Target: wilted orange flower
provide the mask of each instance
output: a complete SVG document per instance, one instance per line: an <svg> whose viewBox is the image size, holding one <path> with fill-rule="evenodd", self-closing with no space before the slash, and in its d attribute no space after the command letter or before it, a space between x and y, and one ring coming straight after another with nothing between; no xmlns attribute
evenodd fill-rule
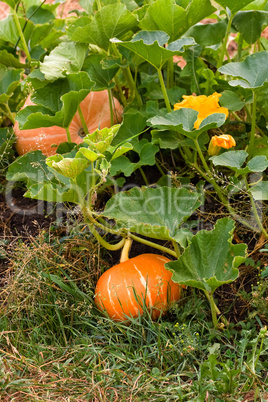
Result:
<svg viewBox="0 0 268 402"><path fill-rule="evenodd" d="M228 108L220 107L219 102L219 98L221 94L215 92L215 93L209 96L202 95L198 96L192 96L194 95L189 96L183 95L183 101L174 105L174 110L178 110L182 108L190 108L199 112L198 117L194 125L194 129L198 129L203 119L204 119L210 115L216 113L222 113L228 116Z"/></svg>
<svg viewBox="0 0 268 402"><path fill-rule="evenodd" d="M236 144L236 142L234 138L230 135L225 134L223 135L217 136L213 136L209 144L208 151L209 155L217 155L219 152L221 147L222 148L229 149L235 146Z"/></svg>

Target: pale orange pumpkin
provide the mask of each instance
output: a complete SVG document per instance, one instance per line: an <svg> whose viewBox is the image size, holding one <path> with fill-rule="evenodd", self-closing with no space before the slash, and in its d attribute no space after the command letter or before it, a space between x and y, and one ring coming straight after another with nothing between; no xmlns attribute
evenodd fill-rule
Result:
<svg viewBox="0 0 268 402"><path fill-rule="evenodd" d="M99 310L107 312L108 316L116 321L122 321L127 320L127 317L136 317L143 314L144 305L146 305L153 319L157 319L161 314L165 313L171 303L180 299L181 286L171 280L172 273L163 266L170 260L163 256L154 254L142 254L116 265L102 274L97 283L95 293L95 302Z"/></svg>
<svg viewBox="0 0 268 402"><path fill-rule="evenodd" d="M29 151L41 150L43 154L47 156L54 155L59 144L68 140L67 139L66 130L57 126L37 128L36 129L20 130L17 122L15 122L14 129L16 137L16 149L19 155L23 155ZM94 132L97 128L111 127L109 99L107 90L97 92L90 92L80 105L86 124L90 133ZM80 117L77 111L70 125L71 140L75 143L82 143L85 135ZM122 121L123 110L120 104L116 98L114 98L114 124ZM30 96L26 99L24 107L35 104L31 101Z"/></svg>

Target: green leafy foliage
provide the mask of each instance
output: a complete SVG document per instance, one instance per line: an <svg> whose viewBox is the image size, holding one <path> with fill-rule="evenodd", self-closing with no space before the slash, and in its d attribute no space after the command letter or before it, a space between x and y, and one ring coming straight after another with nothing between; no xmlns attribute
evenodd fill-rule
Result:
<svg viewBox="0 0 268 402"><path fill-rule="evenodd" d="M233 20L233 24L237 30L239 32L242 34L244 39L247 43L252 44L258 40L261 35L263 29L268 23L268 11L259 11L255 10L253 11L242 11L236 14Z"/></svg>
<svg viewBox="0 0 268 402"><path fill-rule="evenodd" d="M256 156L249 160L249 161L243 169L242 167L248 155L247 151L240 150L242 151L227 151L220 155L210 158L215 166L226 166L230 168L236 172L243 175L254 172L262 172L266 170L268 166L268 160L265 155Z"/></svg>
<svg viewBox="0 0 268 402"><path fill-rule="evenodd" d="M222 7L226 8L227 6L231 11L232 13L236 13L236 12L241 10L249 4L253 2L253 0L238 0L234 1L230 0L217 0L217 4L218 2Z"/></svg>
<svg viewBox="0 0 268 402"><path fill-rule="evenodd" d="M112 197L107 203L103 213L104 216L116 220L116 227L129 231L154 238L170 240L176 240L177 233L180 227L200 205L200 194L194 191L183 188L159 187L161 188L139 188L135 187L128 191L119 193Z"/></svg>
<svg viewBox="0 0 268 402"><path fill-rule="evenodd" d="M84 43L94 44L107 51L111 39L115 37L121 38L138 24L137 18L129 11L127 9L125 5L121 3L117 3L115 4L110 4L101 8L101 10L97 11L93 19L85 17L82 17L75 22L75 24L70 27L67 33L71 40Z"/></svg>
<svg viewBox="0 0 268 402"><path fill-rule="evenodd" d="M20 36L19 32L15 23L14 18L12 15L8 15L8 17L4 19L0 20L0 40L11 43L14 47L16 45L18 40ZM28 21L28 22L24 30L24 35L27 42L30 40L34 25L31 21ZM24 26L26 21L24 18L19 18L19 22L21 27L22 30Z"/></svg>
<svg viewBox="0 0 268 402"><path fill-rule="evenodd" d="M22 77L23 70L22 69L18 69L6 68L0 66L0 104L3 103L7 102L9 99L13 94L16 88L20 85Z"/></svg>
<svg viewBox="0 0 268 402"><path fill-rule="evenodd" d="M59 78L64 78L67 74L78 73L81 69L87 52L87 48L84 44L71 42L62 42L55 48L50 52L49 56L45 57L43 62L40 65L40 70L44 75L47 80L53 81Z"/></svg>
<svg viewBox="0 0 268 402"><path fill-rule="evenodd" d="M218 220L214 228L210 231L202 230L192 237L190 245L186 249L179 259L168 263L164 265L173 272L172 280L185 285L195 287L207 292L213 293L220 285L232 282L237 278L239 273L238 268L245 259L246 255L246 244L232 244L233 233L234 229L234 221L228 218L224 218Z"/></svg>
<svg viewBox="0 0 268 402"><path fill-rule="evenodd" d="M120 127L118 132L112 143L112 145L118 145L123 142L128 141L129 141L133 138L137 137L138 135L142 133L142 132L146 126L146 116L142 113L133 108L134 109L131 108L124 113L123 122Z"/></svg>
<svg viewBox="0 0 268 402"><path fill-rule="evenodd" d="M252 54L246 57L246 59L242 62L232 62L225 65L219 68L219 71L223 74L230 75L239 79L229 81L230 86L240 86L244 88L253 89L261 88L263 86L268 82L268 51L263 51L261 52Z"/></svg>
<svg viewBox="0 0 268 402"><path fill-rule="evenodd" d="M120 42L120 46L127 48L152 65L157 69L159 69L163 66L166 61L170 59L174 55L182 53L184 50L184 46L191 46L195 43L193 39L189 38L184 38L179 41L173 42L169 44L165 49L163 45L168 39L168 35L161 31L140 31L132 40L128 42Z"/></svg>
<svg viewBox="0 0 268 402"><path fill-rule="evenodd" d="M209 0L202 1L198 0L194 0L184 5L177 5L175 0L157 0L151 3L146 11L144 18L140 22L139 26L144 30L152 31L155 30L160 30L166 32L169 36L171 42L179 38L192 26L204 18L213 13L215 9L211 4Z"/></svg>
<svg viewBox="0 0 268 402"><path fill-rule="evenodd" d="M225 36L227 25L227 20L223 20L216 23L204 24L200 23L195 25L187 31L185 35L194 38L195 42L202 46L210 46L215 45L221 43Z"/></svg>
<svg viewBox="0 0 268 402"><path fill-rule="evenodd" d="M98 90L110 89L114 87L115 84L111 81L117 72L120 67L116 65L110 68L104 68L105 58L101 55L95 54L87 56L84 62L82 69L84 71L86 71L90 78L95 84L93 89L97 91Z"/></svg>
<svg viewBox="0 0 268 402"><path fill-rule="evenodd" d="M197 139L201 133L210 129L214 128L219 127L225 122L226 116L220 113L215 113L209 116L203 120L198 129L194 129L194 124L197 119L198 112L192 109L188 108L184 108L177 110L173 111L165 116L156 116L148 120L153 126L161 129L165 128L166 129L174 130L192 139Z"/></svg>
<svg viewBox="0 0 268 402"><path fill-rule="evenodd" d="M139 155L139 162L132 162L127 156L123 155L114 160L111 165L111 173L113 176L121 172L127 177L131 175L134 171L141 167L146 165L153 166L155 165L155 156L158 151L158 147L149 142L144 138L136 143L133 147L133 151Z"/></svg>
<svg viewBox="0 0 268 402"><path fill-rule="evenodd" d="M36 90L33 96L33 101L36 102L37 106L28 106L21 110L17 115L17 120L21 128L25 129L29 129L41 127L49 127L54 125L65 128L69 126L80 104L90 91L94 84L89 78L86 72L81 71L76 74L68 74L66 78L59 79L53 83L49 83L44 87Z"/></svg>
<svg viewBox="0 0 268 402"><path fill-rule="evenodd" d="M268 199L268 181L262 181L258 183L257 183L252 186L251 185L250 191L253 197L256 201L267 201Z"/></svg>

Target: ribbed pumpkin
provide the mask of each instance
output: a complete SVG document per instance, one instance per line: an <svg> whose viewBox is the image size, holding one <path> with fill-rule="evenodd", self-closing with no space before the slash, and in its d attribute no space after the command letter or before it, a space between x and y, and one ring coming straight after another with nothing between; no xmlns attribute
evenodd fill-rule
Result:
<svg viewBox="0 0 268 402"><path fill-rule="evenodd" d="M45 156L55 155L57 146L61 143L67 141L66 130L57 126L37 128L36 129L20 130L17 122L15 122L14 131L17 138L16 143L16 149L19 155L23 155L29 151L40 150ZM94 132L98 128L111 127L108 91L104 90L105 91L94 92L90 92L80 105L86 124L90 133ZM81 120L78 112L77 111L70 125L70 131L72 142L79 143L83 142L84 132ZM122 119L123 110L120 104L116 98L114 98L114 123L119 123ZM34 105L29 96L26 100L24 106Z"/></svg>
<svg viewBox="0 0 268 402"><path fill-rule="evenodd" d="M107 313L109 317L117 321L122 321L127 320L127 316L136 317L143 314L143 306L146 305L150 312L153 319L156 319L167 310L171 302L179 300L181 291L181 286L171 280L172 273L163 266L170 261L163 256L154 254L142 254L121 263L106 271L99 279L96 286L95 295L95 302L98 308Z"/></svg>

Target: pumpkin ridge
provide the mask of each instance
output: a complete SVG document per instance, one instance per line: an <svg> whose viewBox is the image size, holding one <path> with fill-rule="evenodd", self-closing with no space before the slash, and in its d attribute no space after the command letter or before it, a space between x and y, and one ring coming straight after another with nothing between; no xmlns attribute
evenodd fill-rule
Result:
<svg viewBox="0 0 268 402"><path fill-rule="evenodd" d="M127 294L128 292L130 302L134 309L136 314L140 313L139 312L139 310L137 306L137 302L135 306L135 303L134 303L132 298L133 294L133 287L132 290L132 295L126 280L126 278L124 278L124 281L126 286Z"/></svg>
<svg viewBox="0 0 268 402"><path fill-rule="evenodd" d="M137 272L139 273L140 277L140 279L139 277L141 283L144 287L145 292L144 296L144 300L146 303L146 298L148 294L149 303L150 308L151 307L153 306L152 297L150 290L148 286L148 281L144 279L144 277L141 272L137 267L133 261L132 262L132 263Z"/></svg>

